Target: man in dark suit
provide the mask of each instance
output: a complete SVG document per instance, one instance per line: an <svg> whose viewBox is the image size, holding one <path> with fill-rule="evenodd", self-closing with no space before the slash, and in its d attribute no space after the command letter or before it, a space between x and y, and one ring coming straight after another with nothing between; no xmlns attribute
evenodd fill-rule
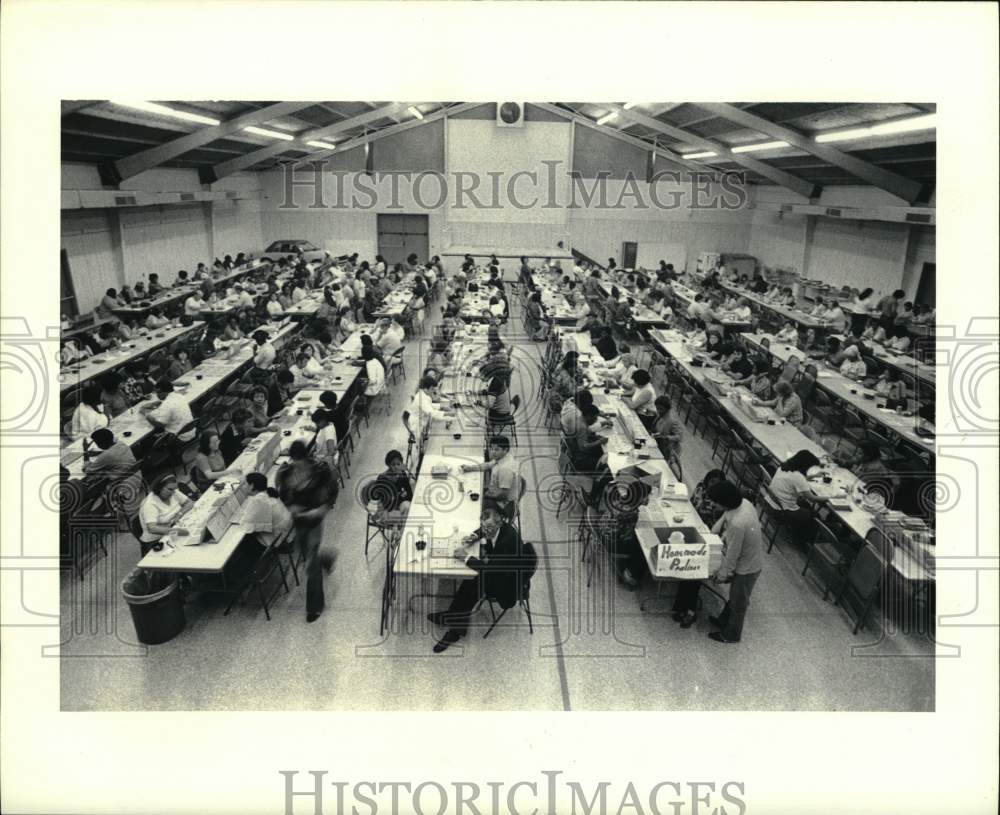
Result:
<svg viewBox="0 0 1000 815"><path fill-rule="evenodd" d="M453 555L478 574L462 581L447 611L430 613L427 618L435 624L447 626L447 631L433 648L435 653L441 653L467 634L472 611L483 597L491 597L504 609L511 608L517 604L535 567L535 559L531 549L523 543L516 529L504 519L495 507L483 507L481 528L464 540L466 545L457 547ZM470 545L480 541L479 558L470 552Z"/></svg>

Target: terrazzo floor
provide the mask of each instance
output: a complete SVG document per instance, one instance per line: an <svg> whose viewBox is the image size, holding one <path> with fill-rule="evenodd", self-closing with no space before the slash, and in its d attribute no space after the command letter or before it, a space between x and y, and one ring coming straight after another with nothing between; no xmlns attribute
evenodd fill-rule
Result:
<svg viewBox="0 0 1000 815"><path fill-rule="evenodd" d="M136 645L130 615L117 587L138 560L138 544L125 532L80 581L65 575L61 589L61 706L64 711L218 710L722 710L926 711L934 709L933 641L916 633L881 633L878 619L855 637L846 612L823 599L818 583L801 575L804 554L785 541L766 557L740 644L723 646L708 639L707 615L717 613L719 601L703 592L705 606L695 627L683 631L665 613L641 613L638 602L656 591L649 577L632 593L608 576L586 589L574 539L576 518L555 518L552 491L557 481L557 437L544 430L537 392L538 364L544 346L523 339L517 317L504 328L504 339L516 348L512 390L526 400L518 416L519 444L515 452L529 489L522 502L523 537L536 543L541 563L530 594L535 633L530 635L522 612L514 608L487 640L481 637L491 618L484 608L468 638L439 656L430 651L440 632L423 619L428 608L416 602L408 615L404 585L388 633L379 637L379 611L385 559L375 546L364 556L365 512L352 493L364 474L381 472L386 451L394 447L405 451L406 433L399 416L414 388L427 340L410 342L405 355L409 379L394 386L390 415L373 416L354 457L351 480L324 525L324 542L339 551L335 570L326 580L327 609L318 622L305 624L304 586L278 596L268 621L254 598L224 617L225 601L205 593L188 598L186 630L170 642L148 648ZM713 466L710 444L686 434L681 462L690 489Z"/></svg>

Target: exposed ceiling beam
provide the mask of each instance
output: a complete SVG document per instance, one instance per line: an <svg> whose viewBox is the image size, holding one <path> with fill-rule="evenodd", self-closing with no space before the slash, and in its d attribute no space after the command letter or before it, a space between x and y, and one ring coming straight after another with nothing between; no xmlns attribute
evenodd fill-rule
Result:
<svg viewBox="0 0 1000 815"><path fill-rule="evenodd" d="M890 171L842 152L828 144L819 143L806 135L726 103L696 103L701 107L721 117L774 138L784 141L846 171L869 184L887 191L910 204L920 195L922 185Z"/></svg>
<svg viewBox="0 0 1000 815"><path fill-rule="evenodd" d="M61 106L61 118L85 109L100 102L100 100L76 100L72 101L62 101Z"/></svg>
<svg viewBox="0 0 1000 815"><path fill-rule="evenodd" d="M362 135L337 145L336 152L340 153L379 139L415 128L447 117L459 113L479 107L487 103L479 102L462 103L424 115L423 120L415 118ZM333 150L321 150L299 159L294 163L293 168L297 168L328 157L336 151ZM407 106L409 103L400 103Z"/></svg>
<svg viewBox="0 0 1000 815"><path fill-rule="evenodd" d="M617 129L597 124L592 120L580 114L571 112L555 104L535 102L535 106L579 124L647 151L655 150L662 158L688 170L703 171L711 168L698 162L684 159L672 151L648 141L624 133Z"/></svg>
<svg viewBox="0 0 1000 815"><path fill-rule="evenodd" d="M296 140L303 144L310 140L318 140L391 116L404 108L407 103L393 103L324 127L314 129L298 135ZM232 174L247 169L261 162L278 155L292 148L289 142L283 141L276 142L233 159L211 167L212 182Z"/></svg>
<svg viewBox="0 0 1000 815"><path fill-rule="evenodd" d="M114 163L115 174L119 179L123 180L155 167L180 155L236 132L242 131L245 127L262 125L271 120L310 106L311 102L280 102L252 111L248 112L214 126L202 128L186 135L120 160Z"/></svg>
<svg viewBox="0 0 1000 815"><path fill-rule="evenodd" d="M620 117L627 118L652 130L683 141L696 147L718 153L721 160L728 160L753 171L808 198L814 197L815 191L811 183L803 179L743 154L730 155L728 149L720 143L698 136L683 129L669 125L638 112L634 109L626 110L622 107L614 106Z"/></svg>

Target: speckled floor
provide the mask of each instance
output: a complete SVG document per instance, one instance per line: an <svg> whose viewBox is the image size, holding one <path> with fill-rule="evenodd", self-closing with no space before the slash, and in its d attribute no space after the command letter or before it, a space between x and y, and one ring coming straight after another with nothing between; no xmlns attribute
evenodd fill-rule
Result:
<svg viewBox="0 0 1000 815"><path fill-rule="evenodd" d="M486 641L477 631L441 656L430 651L440 630L431 628L418 601L407 616L404 585L388 634L379 637L379 610L385 560L375 551L364 557L365 514L351 493L363 474L381 471L386 450L405 447L405 432L398 415L414 389L421 351L415 341L406 349L409 380L394 387L392 414L373 418L354 459L352 479L324 526L325 541L340 551L335 570L326 582L327 610L317 622L306 625L303 586L278 596L269 622L255 600L223 617L224 601L210 595L194 595L186 605L187 628L171 642L146 648L136 645L129 612L117 587L138 560L138 545L123 532L108 557L94 563L82 581L65 578L62 590L61 702L63 710L620 710L934 710L933 643L925 637L897 632L881 635L876 612L871 629L852 637L848 615L826 600L814 580L801 577L802 555L787 543L769 554L754 593L741 644L726 646L707 639L707 614L717 612L717 600L708 596L697 626L683 631L665 614L639 612L639 601L656 590L647 579L634 594L611 580L597 580L589 590L582 583L572 519L556 519L548 489L557 481L557 439L544 430L535 396L540 345L519 339L516 319L504 330L518 353L512 392L523 394L517 454L529 486L521 507L525 538L537 542L541 563L532 587L533 636L521 611L512 610ZM689 435L683 445L683 469L690 488L712 465L709 445ZM483 632L490 619L486 609L478 617Z"/></svg>

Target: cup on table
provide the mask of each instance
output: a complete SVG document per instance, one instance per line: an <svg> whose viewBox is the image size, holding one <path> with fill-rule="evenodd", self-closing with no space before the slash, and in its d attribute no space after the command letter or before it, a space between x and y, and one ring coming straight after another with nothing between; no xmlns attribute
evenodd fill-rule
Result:
<svg viewBox="0 0 1000 815"><path fill-rule="evenodd" d="M470 499L474 502L478 501L480 496L481 495L477 492L471 492L468 494Z"/></svg>

